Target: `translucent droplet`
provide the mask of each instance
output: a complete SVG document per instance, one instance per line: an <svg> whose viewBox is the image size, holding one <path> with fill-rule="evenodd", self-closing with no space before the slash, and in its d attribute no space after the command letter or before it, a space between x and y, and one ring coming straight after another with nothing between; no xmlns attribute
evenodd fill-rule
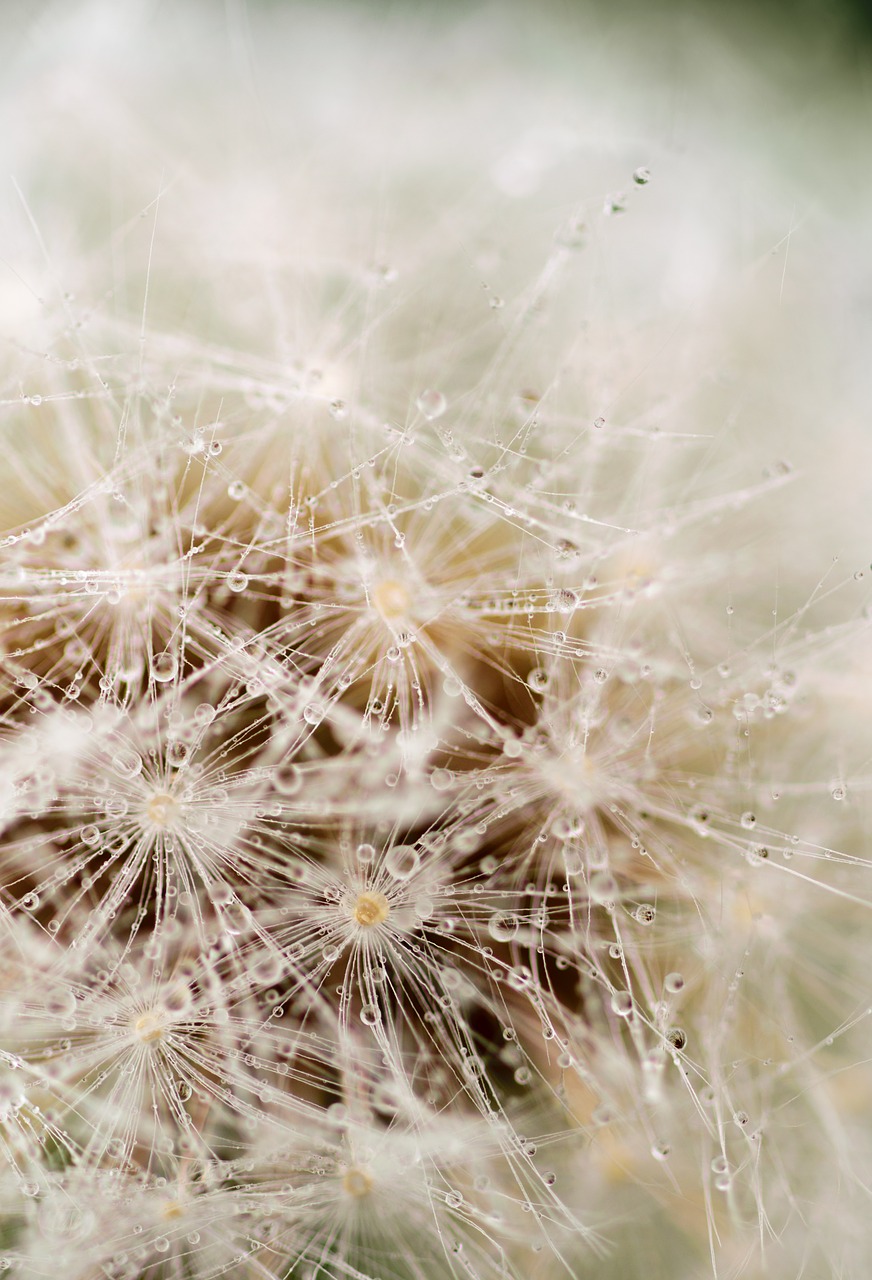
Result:
<svg viewBox="0 0 872 1280"><path fill-rule="evenodd" d="M235 501L240 501L245 495L246 487L242 481L236 480L228 484L227 492L229 497Z"/></svg>
<svg viewBox="0 0 872 1280"><path fill-rule="evenodd" d="M443 393L437 390L428 388L420 393L416 401L417 408L428 421L436 420L444 414L447 408L447 400Z"/></svg>
<svg viewBox="0 0 872 1280"><path fill-rule="evenodd" d="M418 853L411 845L396 845L389 849L385 857L384 865L388 873L396 879L401 880L406 880L413 876L420 863L420 857Z"/></svg>
<svg viewBox="0 0 872 1280"><path fill-rule="evenodd" d="M650 181L651 175L649 168L645 166L640 166L635 169L632 176L633 180L636 185L645 185Z"/></svg>
<svg viewBox="0 0 872 1280"><path fill-rule="evenodd" d="M577 815L560 815L551 823L551 832L559 841L569 841L578 838L585 832L585 822L583 818Z"/></svg>
<svg viewBox="0 0 872 1280"><path fill-rule="evenodd" d="M633 1002L631 994L627 991L617 991L612 994L611 1001L611 1006L614 1013L622 1017L629 1017L633 1010Z"/></svg>
<svg viewBox="0 0 872 1280"><path fill-rule="evenodd" d="M577 877L583 874L584 868L584 861L580 851L576 846L569 844L564 847L562 856L565 872L568 877Z"/></svg>
<svg viewBox="0 0 872 1280"><path fill-rule="evenodd" d="M519 929L519 921L515 914L497 912L492 915L488 922L488 932L493 939L499 942L508 942L516 937Z"/></svg>
<svg viewBox="0 0 872 1280"><path fill-rule="evenodd" d="M115 754L112 761L113 770L122 778L134 778L142 771L143 762L140 756L135 750L124 748Z"/></svg>
<svg viewBox="0 0 872 1280"><path fill-rule="evenodd" d="M678 972L669 972L664 979L664 989L670 993L675 994L683 990L685 984L685 980L682 974Z"/></svg>
<svg viewBox="0 0 872 1280"><path fill-rule="evenodd" d="M168 743L166 753L167 764L173 768L180 768L187 764L190 757L190 748L188 744L182 741L175 740Z"/></svg>
<svg viewBox="0 0 872 1280"><path fill-rule="evenodd" d="M301 789L303 784L303 774L299 767L291 762L284 762L278 766L273 775L273 783L275 788L281 795L296 795Z"/></svg>
<svg viewBox="0 0 872 1280"><path fill-rule="evenodd" d="M325 713L323 708L320 704L314 703L310 703L303 708L302 715L305 722L312 726L316 726L320 724L324 718Z"/></svg>
<svg viewBox="0 0 872 1280"><path fill-rule="evenodd" d="M235 593L241 593L247 588L249 580L247 575L241 572L234 572L229 575L226 580L226 584L231 591Z"/></svg>
<svg viewBox="0 0 872 1280"><path fill-rule="evenodd" d="M614 900L618 890L618 886L614 877L609 872L599 871L591 874L589 885L592 901L602 904Z"/></svg>
<svg viewBox="0 0 872 1280"><path fill-rule="evenodd" d="M363 1023L368 1026L373 1026L379 1023L381 1019L380 1011L377 1005L373 1004L365 1004L361 1009L360 1016Z"/></svg>
<svg viewBox="0 0 872 1280"><path fill-rule="evenodd" d="M577 607L579 602L579 598L576 592L570 589L563 588L554 592L549 601L549 607L556 612L567 613L573 612Z"/></svg>
<svg viewBox="0 0 872 1280"><path fill-rule="evenodd" d="M673 1049L680 1051L684 1049L687 1043L687 1035L683 1028L679 1027L670 1027L666 1034L666 1040Z"/></svg>
<svg viewBox="0 0 872 1280"><path fill-rule="evenodd" d="M177 658L171 653L165 652L155 656L151 662L150 669L152 677L156 682L163 683L171 682L174 678L177 670Z"/></svg>
<svg viewBox="0 0 872 1280"><path fill-rule="evenodd" d="M741 826L745 829L753 829L756 825L757 820L755 814L749 811L745 811L741 817Z"/></svg>

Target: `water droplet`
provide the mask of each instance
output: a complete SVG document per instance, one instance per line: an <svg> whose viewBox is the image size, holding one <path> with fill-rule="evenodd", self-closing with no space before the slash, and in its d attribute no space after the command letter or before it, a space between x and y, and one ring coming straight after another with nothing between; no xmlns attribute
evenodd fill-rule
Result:
<svg viewBox="0 0 872 1280"><path fill-rule="evenodd" d="M441 391L427 388L420 393L416 401L417 408L428 421L436 420L446 412L447 406L447 399Z"/></svg>
<svg viewBox="0 0 872 1280"><path fill-rule="evenodd" d="M682 974L678 972L670 972L665 976L664 983L664 989L671 994L676 994L684 989L685 980Z"/></svg>
<svg viewBox="0 0 872 1280"><path fill-rule="evenodd" d="M113 769L117 775L123 778L134 778L142 771L143 762L139 754L134 749L123 748L116 753L112 760Z"/></svg>
<svg viewBox="0 0 872 1280"><path fill-rule="evenodd" d="M244 591L248 585L249 580L247 575L241 572L234 572L229 575L226 580L226 584L231 591L235 593L240 593Z"/></svg>
<svg viewBox="0 0 872 1280"><path fill-rule="evenodd" d="M649 183L651 176L650 169L646 166L638 166L633 172L633 182L637 185L641 186Z"/></svg>
<svg viewBox="0 0 872 1280"><path fill-rule="evenodd" d="M388 873L396 879L401 880L406 880L413 876L420 863L420 857L418 853L411 845L396 845L389 849L385 856L384 865Z"/></svg>
<svg viewBox="0 0 872 1280"><path fill-rule="evenodd" d="M614 1013L621 1017L629 1017L633 1011L633 1001L630 992L626 991L617 991L612 994L611 1001L611 1006Z"/></svg>
<svg viewBox="0 0 872 1280"><path fill-rule="evenodd" d="M551 832L558 840L567 841L575 839L583 835L585 828L585 821L581 816L563 814L554 819L551 825Z"/></svg>
<svg viewBox="0 0 872 1280"><path fill-rule="evenodd" d="M591 899L595 902L602 904L613 901L618 891L618 886L614 877L609 872L599 871L591 874L589 885Z"/></svg>
<svg viewBox="0 0 872 1280"><path fill-rule="evenodd" d="M295 795L301 790L303 783L303 773L297 765L291 762L284 762L276 768L273 777L273 783L275 790L284 795Z"/></svg>
<svg viewBox="0 0 872 1280"><path fill-rule="evenodd" d="M189 762L190 754L190 748L188 744L179 740L175 740L168 743L166 751L166 761L170 768L181 768Z"/></svg>
<svg viewBox="0 0 872 1280"><path fill-rule="evenodd" d="M159 683L168 683L174 679L177 669L177 658L171 653L165 652L155 656L152 661L150 667L152 678Z"/></svg>
<svg viewBox="0 0 872 1280"><path fill-rule="evenodd" d="M517 916L513 914L497 912L492 915L488 922L488 932L493 939L499 942L508 942L516 937L519 929L519 922Z"/></svg>

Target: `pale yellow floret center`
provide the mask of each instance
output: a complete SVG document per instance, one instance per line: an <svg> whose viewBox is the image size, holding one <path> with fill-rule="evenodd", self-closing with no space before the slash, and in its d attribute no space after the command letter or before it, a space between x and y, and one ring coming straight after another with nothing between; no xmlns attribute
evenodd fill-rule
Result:
<svg viewBox="0 0 872 1280"><path fill-rule="evenodd" d="M166 1203L162 1211L162 1217L166 1220L170 1220L179 1218L183 1216L185 1211L185 1206L181 1201L173 1200Z"/></svg>
<svg viewBox="0 0 872 1280"><path fill-rule="evenodd" d="M150 797L146 805L146 812L148 820L156 827L165 828L171 825L177 816L180 808L178 800L173 796L167 793L156 793Z"/></svg>
<svg viewBox="0 0 872 1280"><path fill-rule="evenodd" d="M133 1031L135 1035L142 1043L151 1044L163 1038L165 1026L164 1018L161 1012L157 1010L151 1010L143 1013L137 1017L133 1023Z"/></svg>
<svg viewBox="0 0 872 1280"><path fill-rule="evenodd" d="M371 891L365 891L358 896L353 909L353 917L359 925L369 928L383 923L389 915L390 907L388 900L382 893Z"/></svg>
<svg viewBox="0 0 872 1280"><path fill-rule="evenodd" d="M384 621L389 622L400 620L408 616L412 601L409 593L403 584L395 579L385 579L376 584L372 592L372 603Z"/></svg>
<svg viewBox="0 0 872 1280"><path fill-rule="evenodd" d="M370 1194L373 1186L373 1178L367 1171L359 1168L350 1168L345 1172L342 1181L343 1190L350 1196L354 1198L362 1198Z"/></svg>

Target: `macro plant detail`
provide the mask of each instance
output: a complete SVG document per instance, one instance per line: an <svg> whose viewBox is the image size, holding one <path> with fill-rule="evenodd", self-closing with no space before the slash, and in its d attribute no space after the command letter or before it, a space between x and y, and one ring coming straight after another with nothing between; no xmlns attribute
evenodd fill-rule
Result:
<svg viewBox="0 0 872 1280"><path fill-rule="evenodd" d="M863 467L842 461L857 446L846 336L829 451L813 436L827 360L813 361L843 281L820 267L833 227L813 205L788 259L782 223L802 184L767 172L758 209L746 194L770 154L720 136L713 162L683 116L669 126L559 60L560 30L581 59L583 25L512 26L499 14L392 16L293 4L156 15L146 6L48 8L21 56L30 72L4 99L35 110L3 211L0 584L0 1275L98 1280L584 1280L588 1278L863 1276L870 1172L868 782L869 551L857 529ZM742 189L735 204L700 191L712 173Z"/></svg>

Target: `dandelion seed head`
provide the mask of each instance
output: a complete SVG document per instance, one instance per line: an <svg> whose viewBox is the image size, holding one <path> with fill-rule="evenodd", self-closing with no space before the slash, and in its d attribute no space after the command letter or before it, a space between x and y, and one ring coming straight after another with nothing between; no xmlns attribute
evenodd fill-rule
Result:
<svg viewBox="0 0 872 1280"><path fill-rule="evenodd" d="M382 924L387 920L390 913L390 904L388 898L380 892L364 891L358 895L354 903L353 916L357 924L368 929Z"/></svg>
<svg viewBox="0 0 872 1280"><path fill-rule="evenodd" d="M374 606L384 621L390 625L408 620L412 604L412 597L404 585L397 579L388 578L377 581L371 590L371 594Z"/></svg>
<svg viewBox="0 0 872 1280"><path fill-rule="evenodd" d="M161 1009L151 1009L138 1014L132 1022L132 1032L136 1039L143 1044L152 1045L164 1039L167 1028L167 1021L166 1012Z"/></svg>
<svg viewBox="0 0 872 1280"><path fill-rule="evenodd" d="M151 795L145 803L145 815L152 827L161 830L173 827L178 820L181 812L181 805L178 797L166 792L158 791Z"/></svg>
<svg viewBox="0 0 872 1280"><path fill-rule="evenodd" d="M367 1169L360 1167L351 1167L344 1172L342 1178L342 1188L346 1195L355 1201L368 1196L372 1192L374 1185L374 1179L372 1175Z"/></svg>

